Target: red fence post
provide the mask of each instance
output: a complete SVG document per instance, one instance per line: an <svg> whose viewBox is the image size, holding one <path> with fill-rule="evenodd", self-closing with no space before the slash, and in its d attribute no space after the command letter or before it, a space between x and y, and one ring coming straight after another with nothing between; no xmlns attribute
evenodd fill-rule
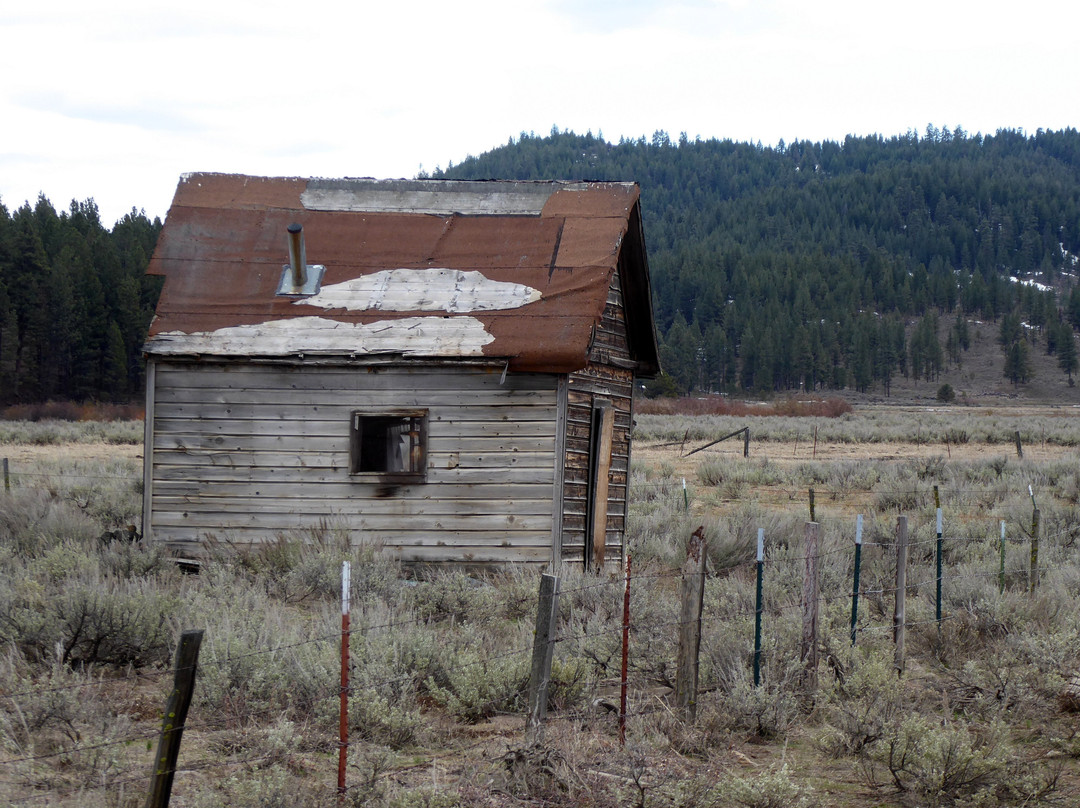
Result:
<svg viewBox="0 0 1080 808"><path fill-rule="evenodd" d="M628 651L630 620L630 597L631 559L629 551L627 551L625 565L625 585L623 619L620 702L619 725L619 739L620 745L625 746L625 731L627 707L628 669Z"/></svg>
<svg viewBox="0 0 1080 808"><path fill-rule="evenodd" d="M342 569L341 668L339 735L338 788L339 799L343 799L346 789L346 767L348 744L348 714L349 668L350 612L350 562L344 561Z"/></svg>

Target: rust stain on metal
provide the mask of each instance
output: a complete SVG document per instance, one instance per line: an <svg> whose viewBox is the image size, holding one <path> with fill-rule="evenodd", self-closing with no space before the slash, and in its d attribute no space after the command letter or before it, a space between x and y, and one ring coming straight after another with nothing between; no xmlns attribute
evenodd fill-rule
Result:
<svg viewBox="0 0 1080 808"><path fill-rule="evenodd" d="M274 178L192 173L181 180L148 271L166 278L146 348L148 353L184 351L183 335L192 335L191 353L217 352L210 334L248 335L293 333L285 321L317 318L339 324L331 350L340 350L350 332L365 336L398 320L414 322L418 311L452 320L466 313L479 324L484 341L464 340L465 354L505 359L510 370L570 372L585 367L593 334L600 325L613 275L620 272L631 325L630 342L641 372L648 375L657 365L645 251L640 229L639 188L633 183L536 183ZM291 223L302 224L308 263L324 266L321 298L285 297L275 295L288 254L283 234ZM378 297L378 305L357 306L348 290L363 290L368 302ZM370 291L384 281L396 287L381 298ZM436 355L447 356L447 341L435 340ZM294 350L296 342L278 341L274 350ZM407 355L424 355L425 347L403 351Z"/></svg>

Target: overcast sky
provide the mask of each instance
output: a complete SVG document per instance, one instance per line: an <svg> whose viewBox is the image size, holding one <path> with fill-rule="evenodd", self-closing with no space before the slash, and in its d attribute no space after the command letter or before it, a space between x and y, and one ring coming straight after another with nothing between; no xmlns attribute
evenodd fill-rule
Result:
<svg viewBox="0 0 1080 808"><path fill-rule="evenodd" d="M603 135L609 142L656 131L774 144L781 139L841 140L847 133L895 135L932 124L986 134L1001 128L1054 129L1080 126L1080 4L1045 0L1005 3L989 0L816 0L584 0L330 1L186 0L182 3L112 0L97 2L7 2L0 12L0 201L11 211L44 193L58 209L93 196L107 226L133 208L164 217L182 172L215 171L262 175L408 177L491 149L524 132L547 134L553 127Z"/></svg>

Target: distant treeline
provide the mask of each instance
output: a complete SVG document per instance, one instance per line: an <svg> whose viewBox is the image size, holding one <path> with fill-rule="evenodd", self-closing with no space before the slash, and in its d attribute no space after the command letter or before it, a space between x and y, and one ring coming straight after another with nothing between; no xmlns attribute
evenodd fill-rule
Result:
<svg viewBox="0 0 1080 808"><path fill-rule="evenodd" d="M94 201L72 202L69 210L58 213L43 196L33 207L26 203L12 214L0 204L0 405L23 404L52 400L124 402L142 396L143 366L141 350L160 290L160 279L144 275L162 224L134 210L109 230L103 227Z"/></svg>
<svg viewBox="0 0 1080 808"><path fill-rule="evenodd" d="M1007 377L1020 384L1030 378L1029 345L1058 355L1063 373L1076 372L1075 328L1080 327L1076 257L1080 252L1080 134L1074 129L1028 135L1008 129L986 137L929 125L925 132L889 138L848 136L842 143L801 141L769 147L723 140L673 140L665 133L612 144L597 136L554 131L547 137L523 134L501 148L433 173L437 177L460 178L636 180L640 185L662 359L669 387L682 391L757 391L834 388L888 389L896 374L934 380L949 363L960 363L970 340L965 327L969 317L998 321L1010 316L1000 333Z"/></svg>
<svg viewBox="0 0 1080 808"><path fill-rule="evenodd" d="M548 136L523 135L504 146L433 175L460 178L637 180L640 184L662 361L668 375L653 386L674 392L819 390L846 388L887 390L896 376L933 380L947 367L963 362L970 318L997 321L1006 375L1017 384L1031 378L1030 350L1053 352L1063 373L1077 372L1075 329L1080 327L1080 288L1077 277L1080 248L1080 133L1073 129L1029 135L1008 130L985 136L930 126L921 135L848 137L841 143L799 141L770 147L724 140L672 139L665 133L611 144L601 137L553 130ZM162 224L134 210L107 231L93 201L75 202L60 214L44 197L11 213L0 204L0 405L63 400L127 401L142 394L142 348L161 282L144 274Z"/></svg>

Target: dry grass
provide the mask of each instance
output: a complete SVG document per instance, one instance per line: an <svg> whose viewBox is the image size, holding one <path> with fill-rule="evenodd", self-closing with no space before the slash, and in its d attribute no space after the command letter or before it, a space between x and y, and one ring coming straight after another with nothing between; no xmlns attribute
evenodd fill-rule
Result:
<svg viewBox="0 0 1080 808"><path fill-rule="evenodd" d="M842 808L941 806L1076 805L1080 796L1080 750L1074 714L1063 712L1057 696L1080 664L1080 472L1073 434L1077 412L858 412L836 419L781 417L755 420L749 460L740 441L687 457L681 446L656 446L687 429L676 416L646 416L631 476L629 538L635 561L627 745L619 746L616 717L608 708L619 689L621 581L565 570L549 721L541 747L524 747L522 702L535 603L536 571L518 570L480 579L449 571L419 582L371 547L356 548L335 531L282 539L247 557L215 556L198 577L182 576L160 552L101 536L138 515L141 445L82 442L57 426L26 443L7 440L1 453L14 458L16 488L0 505L0 803L100 807L143 805L158 716L171 682L155 626L165 628L168 649L182 627L206 629L196 696L184 742L173 804L195 807L336 806L338 579L341 559L353 561L352 693L347 805L406 806L835 806ZM699 523L707 526L712 571L706 585L698 721L688 726L674 715L671 700L682 542ZM933 546L933 485L940 488L951 538L944 624L932 624L932 557L922 548L911 557L907 672L900 680L891 666L891 534L900 508L910 516L915 548ZM822 533L819 686L811 696L798 661L803 526L809 485L815 486ZM768 537L762 688L753 688L754 539L760 526ZM866 514L861 631L856 649L849 644L852 515ZM1027 592L1025 527L1031 516L1030 483L1044 515L1043 582L1034 597ZM997 592L998 521L1009 523L1008 591ZM732 421L705 415L690 421L701 444L720 436ZM1006 438L1015 423L1026 437L1023 461ZM967 442L941 443L949 429L967 431ZM876 428L887 440L853 440ZM104 645L89 642L86 625L101 633Z"/></svg>
<svg viewBox="0 0 1080 808"><path fill-rule="evenodd" d="M637 413L649 415L682 415L695 416L708 415L753 416L764 417L777 416L835 418L853 411L852 405L842 398L836 397L821 398L795 397L766 402L752 402L715 395L706 395L695 397L644 399L637 403Z"/></svg>

